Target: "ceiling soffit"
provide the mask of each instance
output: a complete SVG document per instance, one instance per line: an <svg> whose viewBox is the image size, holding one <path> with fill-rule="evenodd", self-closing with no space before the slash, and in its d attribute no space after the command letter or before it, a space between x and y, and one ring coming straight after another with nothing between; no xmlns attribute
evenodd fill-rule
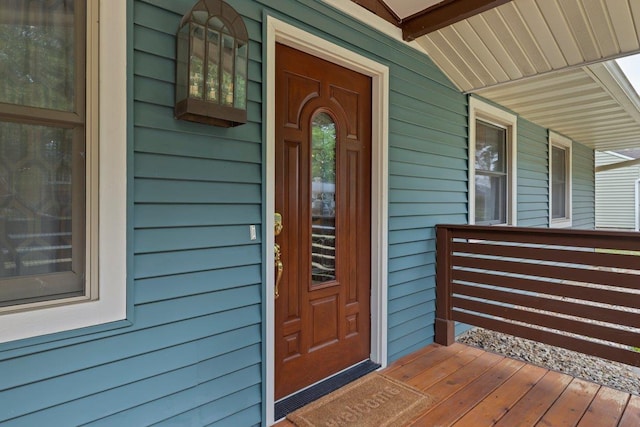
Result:
<svg viewBox="0 0 640 427"><path fill-rule="evenodd" d="M640 146L640 99L616 64L611 59L640 52L640 0L514 0L416 38L416 41L459 89L466 93L475 93L513 110L524 118L544 127L552 129L592 148L600 150L615 150ZM397 22L396 3L415 0L357 0L357 2L373 1L384 5Z"/></svg>
<svg viewBox="0 0 640 427"><path fill-rule="evenodd" d="M504 85L475 91L474 92L518 113L521 117L567 136L574 140L597 150L614 150L638 147L640 132L640 99L628 86L628 81L614 61L559 71Z"/></svg>
<svg viewBox="0 0 640 427"><path fill-rule="evenodd" d="M604 0L598 1L576 0L515 0L421 37L417 41L434 61L462 91L473 92L479 89L554 71L598 62L638 52L640 48L640 2L635 0Z"/></svg>

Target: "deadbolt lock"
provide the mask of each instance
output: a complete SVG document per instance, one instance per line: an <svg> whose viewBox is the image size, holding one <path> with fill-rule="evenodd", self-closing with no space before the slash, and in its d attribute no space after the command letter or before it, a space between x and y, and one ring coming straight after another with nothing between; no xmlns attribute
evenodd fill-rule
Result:
<svg viewBox="0 0 640 427"><path fill-rule="evenodd" d="M277 236L282 232L283 226L282 219L282 215L278 213L274 213L274 232L275 236Z"/></svg>

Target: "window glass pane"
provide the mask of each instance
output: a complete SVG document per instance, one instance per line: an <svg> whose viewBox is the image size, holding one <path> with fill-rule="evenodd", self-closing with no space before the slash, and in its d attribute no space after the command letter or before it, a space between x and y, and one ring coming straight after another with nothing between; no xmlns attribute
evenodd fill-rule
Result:
<svg viewBox="0 0 640 427"><path fill-rule="evenodd" d="M73 208L74 192L83 191L83 184L73 175L73 130L59 128L0 122L0 278L16 278L74 271L72 256L77 256L73 242L74 224ZM65 292L82 291L83 287L81 281L64 284ZM0 307L7 296L7 284L0 282ZM38 287L45 291L49 283L46 279L38 278ZM31 295L21 295L23 299ZM81 277L81 271L75 271Z"/></svg>
<svg viewBox="0 0 640 427"><path fill-rule="evenodd" d="M311 270L313 285L329 281L335 280L336 236L336 230L335 211L336 207L335 194L336 160L336 127L331 117L325 113L320 113L315 116L312 123L312 166L311 170L312 188L311 208L312 212L312 263Z"/></svg>
<svg viewBox="0 0 640 427"><path fill-rule="evenodd" d="M506 173L506 131L505 129L477 120L476 125L475 168L480 170Z"/></svg>
<svg viewBox="0 0 640 427"><path fill-rule="evenodd" d="M205 30L203 26L193 24L191 28L191 36L192 42L190 62L190 74L189 91L190 97L203 99L204 81L205 34Z"/></svg>
<svg viewBox="0 0 640 427"><path fill-rule="evenodd" d="M236 84L234 108L245 109L246 107L247 74L247 64L248 44L238 44L237 48L236 63Z"/></svg>
<svg viewBox="0 0 640 427"><path fill-rule="evenodd" d="M552 204L552 218L566 218L567 177L566 156L566 150L558 147L552 147Z"/></svg>
<svg viewBox="0 0 640 427"><path fill-rule="evenodd" d="M49 1L45 0L31 0L29 1L6 1L0 2L0 61L0 102L12 104L67 111L75 111L75 48L76 44L75 33L74 0Z"/></svg>
<svg viewBox="0 0 640 427"><path fill-rule="evenodd" d="M218 102L219 90L219 73L218 73L220 57L220 35L218 32L208 29L208 45L207 74L207 100Z"/></svg>
<svg viewBox="0 0 640 427"><path fill-rule="evenodd" d="M0 100L11 115L10 122L0 115L0 307L85 295L85 195L84 124L73 117L85 118L75 101L84 99L85 75L83 68L85 64L85 37L84 0L41 0L19 1L0 1L0 40L7 43L0 43ZM73 111L78 115L52 114L52 110ZM50 125L52 116L56 119L56 125Z"/></svg>
<svg viewBox="0 0 640 427"><path fill-rule="evenodd" d="M495 224L502 224L507 222L506 213L506 206L507 196L506 191L507 187L506 183L507 175L495 176L491 176L476 172L475 183L475 217L476 223Z"/></svg>
<svg viewBox="0 0 640 427"><path fill-rule="evenodd" d="M234 100L234 65L235 43L235 39L229 35L223 34L222 39L222 76L221 99L221 104L229 106L233 106Z"/></svg>

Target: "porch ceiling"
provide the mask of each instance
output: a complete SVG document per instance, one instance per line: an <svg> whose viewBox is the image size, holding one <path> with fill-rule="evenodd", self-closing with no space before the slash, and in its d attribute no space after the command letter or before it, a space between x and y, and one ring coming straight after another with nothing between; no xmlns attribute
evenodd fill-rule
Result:
<svg viewBox="0 0 640 427"><path fill-rule="evenodd" d="M554 72L499 86L476 90L474 92L515 111L523 117L546 128L552 129L590 147L601 151L640 147L640 99L618 66L614 61L597 64Z"/></svg>
<svg viewBox="0 0 640 427"><path fill-rule="evenodd" d="M633 0L515 0L506 2L482 2L487 7L499 5L414 39L462 92L478 94L513 110L525 118L545 127L551 128L577 141L599 150L613 150L640 146L640 100L623 74L612 59L640 52L640 2ZM402 28L407 38L403 22L428 13L446 4L461 3L465 0L426 1L410 0L352 0L360 5L376 3L397 19L394 24Z"/></svg>

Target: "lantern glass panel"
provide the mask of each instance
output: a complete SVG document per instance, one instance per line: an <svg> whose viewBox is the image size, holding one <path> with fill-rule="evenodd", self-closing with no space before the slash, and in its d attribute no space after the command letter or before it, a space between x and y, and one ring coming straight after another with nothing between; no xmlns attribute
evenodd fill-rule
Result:
<svg viewBox="0 0 640 427"><path fill-rule="evenodd" d="M222 76L221 99L221 105L233 106L234 102L234 65L235 39L231 36L223 33L222 40L223 40L222 47Z"/></svg>
<svg viewBox="0 0 640 427"><path fill-rule="evenodd" d="M217 30L219 31L223 30L224 27L224 23L217 17L211 17L208 23L208 27L211 29Z"/></svg>
<svg viewBox="0 0 640 427"><path fill-rule="evenodd" d="M207 21L209 15L207 11L205 10L197 10L192 12L192 21L202 25L205 25Z"/></svg>
<svg viewBox="0 0 640 427"><path fill-rule="evenodd" d="M207 33L207 47L208 51L207 64L207 74L206 83L207 81L206 96L207 100L219 102L219 95L220 91L219 86L219 71L220 49L220 34L217 32L209 29Z"/></svg>
<svg viewBox="0 0 640 427"><path fill-rule="evenodd" d="M204 27L197 24L193 24L191 34L191 51L189 75L189 96L193 98L203 99L204 75L204 60L205 54Z"/></svg>
<svg viewBox="0 0 640 427"><path fill-rule="evenodd" d="M234 108L245 109L246 107L246 102L247 78L246 74L247 70L247 57L248 47L246 43L238 44L236 58L236 77L234 106Z"/></svg>
<svg viewBox="0 0 640 427"><path fill-rule="evenodd" d="M188 50L189 42L189 25L185 24L180 30L178 34L178 51L176 77L176 99L179 101L186 99L188 95L187 90L188 85L187 78L187 73L189 49Z"/></svg>

